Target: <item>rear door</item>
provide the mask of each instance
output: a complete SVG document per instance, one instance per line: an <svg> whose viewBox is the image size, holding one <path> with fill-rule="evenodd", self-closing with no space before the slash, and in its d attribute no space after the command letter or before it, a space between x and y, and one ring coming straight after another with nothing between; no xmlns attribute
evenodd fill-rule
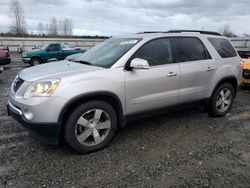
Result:
<svg viewBox="0 0 250 188"><path fill-rule="evenodd" d="M215 63L205 46L199 38L195 37L174 37L174 44L177 58L179 63L181 76L180 87L180 102L182 103L186 102L190 102L206 98L209 88L210 81L214 74L216 67Z"/></svg>
<svg viewBox="0 0 250 188"><path fill-rule="evenodd" d="M151 41L145 44L132 56L131 60L135 58L139 58L147 60L150 66L150 69L139 69L125 72L125 79L126 101L126 108L127 114L131 114L135 113L174 105L178 103L179 94L180 76L180 72L179 68L178 63L175 63L171 42L171 39L167 38L159 38Z"/></svg>

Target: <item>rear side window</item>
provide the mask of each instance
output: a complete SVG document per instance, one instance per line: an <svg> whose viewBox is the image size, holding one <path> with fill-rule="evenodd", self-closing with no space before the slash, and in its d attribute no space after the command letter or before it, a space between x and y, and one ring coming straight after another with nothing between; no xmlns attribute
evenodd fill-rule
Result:
<svg viewBox="0 0 250 188"><path fill-rule="evenodd" d="M208 38L208 39L219 54L222 58L226 58L235 57L237 56L237 54L230 42L226 39L220 38Z"/></svg>
<svg viewBox="0 0 250 188"><path fill-rule="evenodd" d="M198 38L190 37L175 37L174 40L177 57L179 61L180 62L195 61L202 60L211 59L211 57L209 53L203 44Z"/></svg>
<svg viewBox="0 0 250 188"><path fill-rule="evenodd" d="M172 54L171 42L169 38L161 38L149 42L147 43L142 47L134 54L132 58L139 58L147 60L150 66L154 66L167 64L175 62Z"/></svg>

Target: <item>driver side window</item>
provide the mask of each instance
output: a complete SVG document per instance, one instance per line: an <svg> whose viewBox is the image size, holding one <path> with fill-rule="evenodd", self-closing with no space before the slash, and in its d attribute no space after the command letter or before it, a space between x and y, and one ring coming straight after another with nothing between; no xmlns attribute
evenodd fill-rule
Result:
<svg viewBox="0 0 250 188"><path fill-rule="evenodd" d="M154 66L167 64L174 63L174 60L172 52L171 43L170 39L168 38L160 38L162 39L157 39L149 42L147 43L143 46L133 55L133 59L135 58L139 58L147 60L150 66Z"/></svg>
<svg viewBox="0 0 250 188"><path fill-rule="evenodd" d="M47 51L53 52L54 51L60 51L59 45L57 44L50 44L47 49Z"/></svg>

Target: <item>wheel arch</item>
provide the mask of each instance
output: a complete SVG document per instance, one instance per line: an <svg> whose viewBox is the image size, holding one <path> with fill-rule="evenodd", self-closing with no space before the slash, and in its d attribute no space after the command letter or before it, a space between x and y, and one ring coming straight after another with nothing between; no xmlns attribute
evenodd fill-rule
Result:
<svg viewBox="0 0 250 188"><path fill-rule="evenodd" d="M33 56L30 58L30 62L29 62L30 64L33 59L40 59L42 64L44 62L42 58L39 56Z"/></svg>
<svg viewBox="0 0 250 188"><path fill-rule="evenodd" d="M77 96L73 98L68 102L66 104L63 108L59 115L58 122L62 122L62 127L64 123L67 118L68 114L72 112L72 110L81 104L82 104L89 101L96 100L101 100L106 102L113 106L113 107L117 114L118 122L118 127L120 128L124 126L125 124L124 114L123 111L122 104L118 96L110 92L92 92L94 93L90 93Z"/></svg>
<svg viewBox="0 0 250 188"><path fill-rule="evenodd" d="M212 96L214 92L221 84L225 83L229 83L233 86L235 94L236 96L238 89L238 81L236 77L232 76L228 76L228 77L223 78L218 82L214 88L212 93L210 97L212 97Z"/></svg>

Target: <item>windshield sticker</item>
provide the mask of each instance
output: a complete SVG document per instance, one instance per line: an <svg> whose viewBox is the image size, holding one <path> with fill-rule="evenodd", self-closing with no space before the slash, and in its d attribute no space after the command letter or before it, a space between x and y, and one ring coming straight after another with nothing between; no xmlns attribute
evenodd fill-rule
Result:
<svg viewBox="0 0 250 188"><path fill-rule="evenodd" d="M127 41L123 41L119 44L122 45L135 44L139 41L137 40L129 40Z"/></svg>

